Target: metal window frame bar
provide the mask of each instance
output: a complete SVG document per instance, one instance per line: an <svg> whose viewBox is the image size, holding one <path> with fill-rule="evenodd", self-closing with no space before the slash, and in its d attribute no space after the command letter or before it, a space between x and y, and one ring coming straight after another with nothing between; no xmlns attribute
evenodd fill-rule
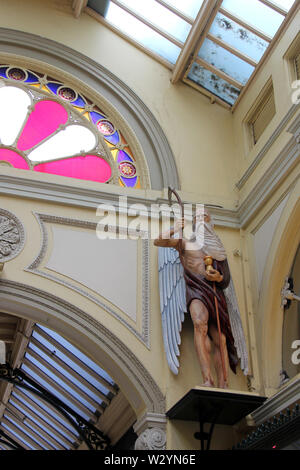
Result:
<svg viewBox="0 0 300 470"><path fill-rule="evenodd" d="M216 95L215 95L205 88L186 77L185 76L182 80L182 81L196 90L202 94L203 94L209 98L210 98L211 103L217 103L228 110L231 110L231 104L227 103L220 98Z"/></svg>

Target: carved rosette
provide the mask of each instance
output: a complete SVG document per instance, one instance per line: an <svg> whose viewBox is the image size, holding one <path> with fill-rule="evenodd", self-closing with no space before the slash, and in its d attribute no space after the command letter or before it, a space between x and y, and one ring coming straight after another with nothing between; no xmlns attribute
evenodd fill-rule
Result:
<svg viewBox="0 0 300 470"><path fill-rule="evenodd" d="M164 430L159 428L150 428L152 429L147 429L143 432L141 434L136 441L135 446L135 450L165 450L166 446L166 434Z"/></svg>
<svg viewBox="0 0 300 470"><path fill-rule="evenodd" d="M25 236L24 228L21 222L15 215L10 212L0 208L0 263L4 263L16 257L20 252L24 246Z"/></svg>

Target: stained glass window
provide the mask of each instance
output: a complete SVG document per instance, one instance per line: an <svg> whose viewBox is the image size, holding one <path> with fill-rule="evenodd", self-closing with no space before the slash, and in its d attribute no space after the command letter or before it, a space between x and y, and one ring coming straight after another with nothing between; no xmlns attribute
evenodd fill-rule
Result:
<svg viewBox="0 0 300 470"><path fill-rule="evenodd" d="M125 187L142 187L138 164L122 132L97 105L71 87L39 73L21 68L7 65L0 65L0 164L22 169L103 183L118 184Z"/></svg>

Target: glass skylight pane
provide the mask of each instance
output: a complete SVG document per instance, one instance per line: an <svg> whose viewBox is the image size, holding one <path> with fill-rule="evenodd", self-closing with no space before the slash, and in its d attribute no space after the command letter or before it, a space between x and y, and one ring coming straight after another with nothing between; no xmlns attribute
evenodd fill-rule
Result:
<svg viewBox="0 0 300 470"><path fill-rule="evenodd" d="M208 39L205 39L201 48L199 52L199 57L220 70L238 81L244 85L248 80L255 68L249 64Z"/></svg>
<svg viewBox="0 0 300 470"><path fill-rule="evenodd" d="M53 330L49 329L42 325L37 325L44 331L62 345L62 346L73 354L81 361L99 375L106 379L113 386L114 382L110 376L102 368L69 342Z"/></svg>
<svg viewBox="0 0 300 470"><path fill-rule="evenodd" d="M23 425L22 427L22 424L13 418L9 415L5 414L4 416L8 421L14 425L22 432L26 435L32 440L39 446L44 447L40 442L38 442L34 436L34 434L30 432L30 431L25 424L25 426Z"/></svg>
<svg viewBox="0 0 300 470"><path fill-rule="evenodd" d="M195 19L204 1L205 0L167 0L168 5L169 4L186 15L191 17Z"/></svg>
<svg viewBox="0 0 300 470"><path fill-rule="evenodd" d="M177 46L166 39L138 20L133 16L112 3L110 3L106 18L107 20L121 31L150 50L154 52L173 64L175 64L181 49Z"/></svg>
<svg viewBox="0 0 300 470"><path fill-rule="evenodd" d="M209 32L216 37L258 62L265 52L269 44L269 43L259 37L222 14L218 12Z"/></svg>
<svg viewBox="0 0 300 470"><path fill-rule="evenodd" d="M61 424L66 428L73 434L74 434L74 440L76 435L78 438L78 434L74 427L59 413L54 411L52 408L48 407L46 402L39 398L37 396L30 392L25 389L22 389L22 392L29 398L33 401L42 409L48 414L50 415ZM45 416L41 413L40 413L36 410L35 410L37 414L43 418L45 418ZM23 398L18 395L17 398L22 402L23 402ZM67 434L64 435L67 440L70 440ZM61 432L59 427L58 432Z"/></svg>
<svg viewBox="0 0 300 470"><path fill-rule="evenodd" d="M223 0L222 6L233 14L237 16L255 28L259 29L267 35L271 37L275 35L278 29L283 21L285 17L264 4L258 0Z"/></svg>
<svg viewBox="0 0 300 470"><path fill-rule="evenodd" d="M66 127L66 129L60 131L55 135L42 143L27 155L33 161L40 161L42 162L48 160L61 158L90 151L95 147L96 143L95 135L89 129L84 126L78 125L71 125Z"/></svg>
<svg viewBox="0 0 300 470"><path fill-rule="evenodd" d="M51 371L38 361L32 356L27 352L25 356L27 358L37 367L43 372L57 385L66 391L77 400L84 406L94 413L97 409L94 407L82 397L77 392L75 388L72 388ZM66 398L62 395L61 401L66 402ZM53 391L54 395L58 393L57 391ZM75 405L68 405L72 408Z"/></svg>
<svg viewBox="0 0 300 470"><path fill-rule="evenodd" d="M7 145L12 145L20 131L28 112L28 108L31 104L31 100L27 93L19 88L8 86L2 86L0 89L0 143Z"/></svg>
<svg viewBox="0 0 300 470"><path fill-rule="evenodd" d="M12 435L16 436L19 440L19 441L23 443L27 446L32 450L35 450L33 446L26 441L22 436L15 431L10 428L6 423L1 423L1 426L11 433Z"/></svg>
<svg viewBox="0 0 300 470"><path fill-rule="evenodd" d="M79 374L83 376L86 380L96 387L99 390L103 393L107 395L108 393L108 389L106 388L100 383L92 376L86 372L68 357L57 348L53 346L50 342L46 340L40 335L36 332L34 330L33 335L40 343L41 343L51 351L53 352L61 359L65 362L73 369Z"/></svg>
<svg viewBox="0 0 300 470"><path fill-rule="evenodd" d="M158 3L154 0L121 0L125 5L146 19L160 29L168 33L183 43L185 41L188 35L191 28L191 25L186 22L176 15ZM109 12L106 17L108 18Z"/></svg>
<svg viewBox="0 0 300 470"><path fill-rule="evenodd" d="M214 74L208 70L196 63L194 63L189 73L188 78L195 82L209 91L220 98L224 101L231 105L233 105L239 95L240 91L232 85L218 77Z"/></svg>
<svg viewBox="0 0 300 470"><path fill-rule="evenodd" d="M272 0L272 4L273 3L284 9L288 12L295 2L295 0Z"/></svg>
<svg viewBox="0 0 300 470"><path fill-rule="evenodd" d="M90 389L85 386L76 377L72 375L65 369L58 364L48 356L36 346L34 344L30 344L30 348L36 352L46 361L53 367L55 368L61 373L67 377L70 381L74 383L74 385L82 390L87 394L93 399L100 404L101 401L97 395L93 393Z"/></svg>
<svg viewBox="0 0 300 470"><path fill-rule="evenodd" d="M24 409L14 400L10 398L9 402L17 409L36 424L38 426L64 447L66 446L64 442L59 439L59 435L58 435L51 431L50 425L49 427L47 427L40 421L33 416L32 415L28 416L28 415Z"/></svg>
<svg viewBox="0 0 300 470"><path fill-rule="evenodd" d="M23 364L21 368L38 383L54 395L64 403L70 408L87 420L91 419L90 418L87 414L83 413L82 410L77 407L71 402L63 395L60 393L47 382L44 380L30 369L30 368Z"/></svg>

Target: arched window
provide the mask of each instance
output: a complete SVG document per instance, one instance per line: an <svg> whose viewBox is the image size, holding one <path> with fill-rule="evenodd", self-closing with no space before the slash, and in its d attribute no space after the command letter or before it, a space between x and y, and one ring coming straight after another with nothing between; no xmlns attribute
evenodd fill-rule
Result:
<svg viewBox="0 0 300 470"><path fill-rule="evenodd" d="M145 187L143 175L126 139L116 123L86 96L69 86L47 75L15 66L0 65L0 163L18 168L109 184L117 184L124 187L137 188Z"/></svg>

